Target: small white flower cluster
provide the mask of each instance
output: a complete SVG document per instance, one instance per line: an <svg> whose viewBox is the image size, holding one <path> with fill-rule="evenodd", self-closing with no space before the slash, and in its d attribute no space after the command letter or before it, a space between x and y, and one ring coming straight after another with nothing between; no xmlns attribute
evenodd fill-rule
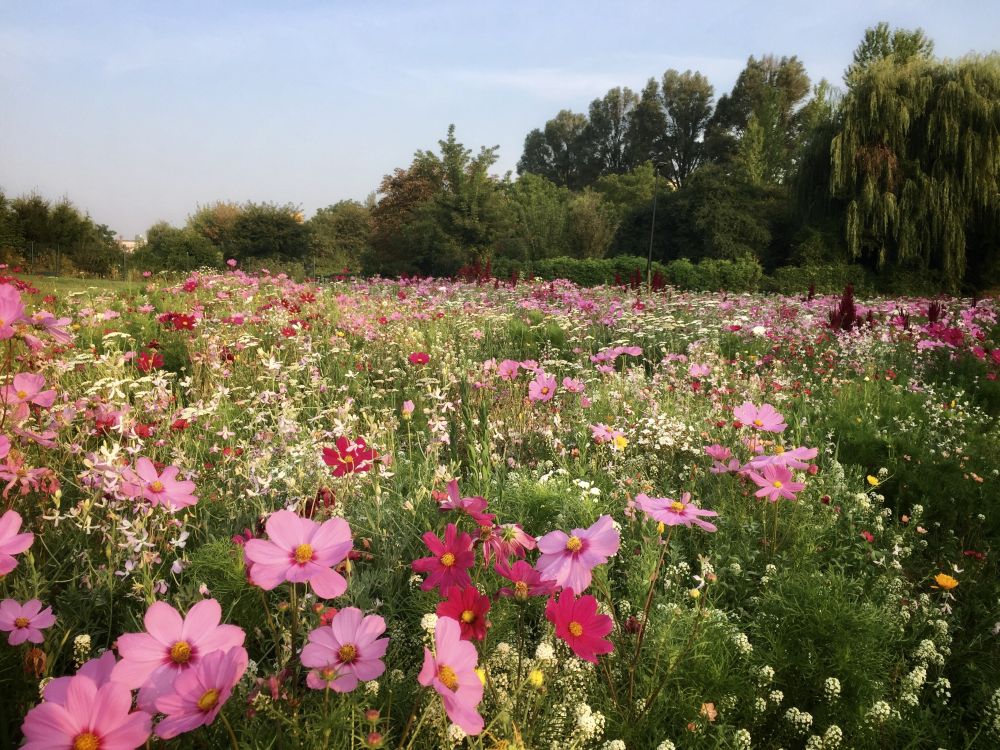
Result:
<svg viewBox="0 0 1000 750"><path fill-rule="evenodd" d="M789 722L792 726L794 731L801 735L806 734L810 729L814 720L810 713L802 711L796 707L791 707L786 712L784 716L785 720Z"/></svg>
<svg viewBox="0 0 1000 750"><path fill-rule="evenodd" d="M839 699L841 692L841 682L835 677L829 677L824 682L824 686L823 690L825 699L829 702L834 702Z"/></svg>
<svg viewBox="0 0 1000 750"><path fill-rule="evenodd" d="M626 750L626 745L624 741L620 739L614 739L616 740L611 740L604 743L601 750Z"/></svg>
<svg viewBox="0 0 1000 750"><path fill-rule="evenodd" d="M658 745L655 750L676 750L675 744L670 740L664 740Z"/></svg>
<svg viewBox="0 0 1000 750"><path fill-rule="evenodd" d="M869 724L883 724L888 721L892 714L892 708L886 701L877 701L869 710L866 715L866 719Z"/></svg>
<svg viewBox="0 0 1000 750"><path fill-rule="evenodd" d="M752 739L750 733L747 729L741 728L734 734L734 745L737 750L751 750Z"/></svg>
<svg viewBox="0 0 1000 750"><path fill-rule="evenodd" d="M824 750L834 750L840 747L843 740L843 730L837 725L832 723L826 730L823 735L823 746Z"/></svg>
<svg viewBox="0 0 1000 750"><path fill-rule="evenodd" d="M763 686L769 685L773 681L775 674L774 668L768 665L764 665L758 670L757 677L757 681L758 685Z"/></svg>
<svg viewBox="0 0 1000 750"><path fill-rule="evenodd" d="M551 643L546 641L542 641L537 645L535 652L535 659L540 662L547 663L555 663L556 659L555 651Z"/></svg>
<svg viewBox="0 0 1000 750"><path fill-rule="evenodd" d="M778 690L774 690L769 693L768 700L776 706L780 706L783 701L784 695L782 691Z"/></svg>
<svg viewBox="0 0 1000 750"><path fill-rule="evenodd" d="M433 613L427 613L421 618L420 625L428 636L433 637L435 630L438 618L437 614Z"/></svg>
<svg viewBox="0 0 1000 750"><path fill-rule="evenodd" d="M938 651L934 642L929 639L923 639L920 643L914 653L915 659L920 662L932 664L938 666L943 666L945 661L944 655Z"/></svg>
<svg viewBox="0 0 1000 750"><path fill-rule="evenodd" d="M984 722L986 733L991 736L1000 743L1000 687L993 692L984 710L985 718Z"/></svg>
<svg viewBox="0 0 1000 750"><path fill-rule="evenodd" d="M935 694L943 703L947 703L951 697L951 682L945 677L940 677L934 682L933 689Z"/></svg>
<svg viewBox="0 0 1000 750"><path fill-rule="evenodd" d="M82 664L88 660L91 652L91 637L87 634L82 634L74 637L73 648L73 656L75 665L79 668Z"/></svg>
<svg viewBox="0 0 1000 750"><path fill-rule="evenodd" d="M917 706L919 703L919 695L927 677L927 670L925 665L919 664L910 671L902 680L903 685L901 690L900 699L903 704L910 706Z"/></svg>
<svg viewBox="0 0 1000 750"><path fill-rule="evenodd" d="M758 696L755 700L753 705L755 713L762 714L767 711L767 702L765 698Z"/></svg>
<svg viewBox="0 0 1000 750"><path fill-rule="evenodd" d="M593 739L598 739L603 733L605 726L605 716L600 712L594 712L587 703L580 703L576 709L576 720L577 738L584 742Z"/></svg>
<svg viewBox="0 0 1000 750"><path fill-rule="evenodd" d="M745 633L741 632L736 632L733 636L733 641L742 655L748 655L753 652L753 646Z"/></svg>

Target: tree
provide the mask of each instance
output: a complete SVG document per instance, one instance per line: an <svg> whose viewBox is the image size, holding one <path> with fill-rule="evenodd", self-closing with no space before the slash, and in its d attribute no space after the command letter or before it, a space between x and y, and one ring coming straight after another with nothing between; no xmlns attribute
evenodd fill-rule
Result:
<svg viewBox="0 0 1000 750"><path fill-rule="evenodd" d="M206 237L190 226L176 228L162 221L151 226L147 231L147 243L133 255L133 264L146 270L186 272L203 267L211 267L216 268L222 266L222 254L219 248Z"/></svg>
<svg viewBox="0 0 1000 750"><path fill-rule="evenodd" d="M662 98L665 112L666 126L662 140L661 152L666 168L665 175L670 183L676 187L681 187L704 160L704 134L712 114L713 87L701 73L689 71L681 73L671 69L664 74L662 82Z"/></svg>
<svg viewBox="0 0 1000 750"><path fill-rule="evenodd" d="M663 140L667 130L667 119L658 82L655 78L650 78L643 89L638 102L630 114L628 146L629 161L633 169L648 162L657 162L662 161Z"/></svg>
<svg viewBox="0 0 1000 750"><path fill-rule="evenodd" d="M264 261L270 260L281 262L306 260L311 250L311 236L304 224L300 210L292 204L279 205L271 203L248 203L243 205L230 230L224 245L227 254L239 261L259 260Z"/></svg>
<svg viewBox="0 0 1000 750"><path fill-rule="evenodd" d="M620 220L635 208L644 208L651 205L654 189L657 184L657 178L652 161L647 161L628 173L603 176L596 181L593 188L606 202L615 208ZM664 181L660 179L658 184L663 185Z"/></svg>
<svg viewBox="0 0 1000 750"><path fill-rule="evenodd" d="M640 101L638 96L628 88L617 87L609 90L603 98L593 100L589 108L589 120L581 135L584 155L584 165L582 170L588 182L602 175L623 173L631 168L630 130L633 120L633 115Z"/></svg>
<svg viewBox="0 0 1000 750"><path fill-rule="evenodd" d="M891 30L887 22L881 22L875 26L866 29L863 39L853 54L853 62L847 69L844 76L845 82L849 85L874 62L889 59L898 64L904 64L914 58L929 60L933 58L934 44L919 27L915 30L899 29Z"/></svg>
<svg viewBox="0 0 1000 750"><path fill-rule="evenodd" d="M441 187L444 178L439 161L418 157L420 152L408 169L397 168L393 173L384 177L378 191L380 197L371 212L372 220L372 252L366 257L364 266L367 273L417 273L413 255L403 241L403 228L415 220L417 211L430 200Z"/></svg>
<svg viewBox="0 0 1000 750"><path fill-rule="evenodd" d="M562 109L553 119L547 122L543 130L534 129L526 136L523 154L517 165L518 174L531 173L545 177L557 185L579 190L589 182L591 166L588 161L586 141L584 134L588 124L587 116Z"/></svg>
<svg viewBox="0 0 1000 750"><path fill-rule="evenodd" d="M714 162L724 163L735 159L740 149L739 143L750 126L752 116L756 115L756 132L751 136L759 143L745 146L744 151L757 147L761 159L760 172L762 179L769 183L781 183L792 173L801 145L803 130L801 103L810 91L810 81L801 62L795 56L778 58L768 54L758 60L751 56L730 94L720 97L706 135L707 148Z"/></svg>
<svg viewBox="0 0 1000 750"><path fill-rule="evenodd" d="M900 64L891 57L872 63L855 75L843 103L838 130L831 143L832 189L847 202L846 237L851 252L881 268L891 265L916 268L939 273L951 290L959 289L968 268L980 270L995 265L1000 234L1000 89L1000 56L969 57L954 62L927 60L917 54Z"/></svg>
<svg viewBox="0 0 1000 750"><path fill-rule="evenodd" d="M512 241L503 254L520 260L527 260L568 255L570 251L568 238L569 204L572 194L567 188L558 186L544 177L530 173L526 173L508 187L508 200L513 216Z"/></svg>
<svg viewBox="0 0 1000 750"><path fill-rule="evenodd" d="M0 190L0 261L8 263L14 263L18 262L24 249L24 233L18 216L10 202Z"/></svg>
<svg viewBox="0 0 1000 750"><path fill-rule="evenodd" d="M605 202L597 192L587 189L572 198L569 204L568 238L571 256L579 258L603 258L614 238L618 225L617 213L614 207Z"/></svg>
<svg viewBox="0 0 1000 750"><path fill-rule="evenodd" d="M369 207L356 201L344 200L330 206L319 209L306 225L313 236L315 252L314 263L314 273L321 275L342 273L345 269L352 272L360 272L363 259L371 247L371 211Z"/></svg>
<svg viewBox="0 0 1000 750"><path fill-rule="evenodd" d="M237 221L243 211L241 205L231 202L218 201L206 206L199 206L194 213L188 217L186 226L209 240L219 249L222 254L226 256L227 246Z"/></svg>

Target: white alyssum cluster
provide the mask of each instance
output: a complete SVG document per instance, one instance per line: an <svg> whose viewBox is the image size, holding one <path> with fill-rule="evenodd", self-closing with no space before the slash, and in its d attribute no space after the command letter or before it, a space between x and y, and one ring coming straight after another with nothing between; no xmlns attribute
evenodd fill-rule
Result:
<svg viewBox="0 0 1000 750"><path fill-rule="evenodd" d="M834 677L829 677L824 682L824 696L827 701L832 703L839 699L842 687L838 678Z"/></svg>
<svg viewBox="0 0 1000 750"><path fill-rule="evenodd" d="M802 711L796 707L791 707L786 712L784 716L785 720L791 724L794 730L801 735L806 734L810 729L814 720L810 713Z"/></svg>

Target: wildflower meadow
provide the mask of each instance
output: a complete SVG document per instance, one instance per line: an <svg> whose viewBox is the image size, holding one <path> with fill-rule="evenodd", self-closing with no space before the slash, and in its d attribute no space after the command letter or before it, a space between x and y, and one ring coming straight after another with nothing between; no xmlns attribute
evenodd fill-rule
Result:
<svg viewBox="0 0 1000 750"><path fill-rule="evenodd" d="M231 268L104 289L7 275L0 280L0 488L0 746L76 750L151 748L504 748L514 750L993 748L1000 746L1000 601L995 546L1000 537L1000 327L997 300L886 298L699 293L634 286L582 288L565 281L342 280L319 285L241 269Z"/></svg>

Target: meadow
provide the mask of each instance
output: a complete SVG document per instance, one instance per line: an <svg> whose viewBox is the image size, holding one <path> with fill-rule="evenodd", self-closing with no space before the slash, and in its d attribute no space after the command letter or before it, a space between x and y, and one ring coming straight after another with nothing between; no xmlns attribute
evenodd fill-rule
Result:
<svg viewBox="0 0 1000 750"><path fill-rule="evenodd" d="M0 746L84 750L148 748L504 748L508 750L984 748L1000 746L1000 604L995 545L1000 536L1000 325L996 300L789 296L582 288L567 282L478 283L430 279L358 280L319 285L233 269L110 287L5 275L1 280L0 593Z"/></svg>

